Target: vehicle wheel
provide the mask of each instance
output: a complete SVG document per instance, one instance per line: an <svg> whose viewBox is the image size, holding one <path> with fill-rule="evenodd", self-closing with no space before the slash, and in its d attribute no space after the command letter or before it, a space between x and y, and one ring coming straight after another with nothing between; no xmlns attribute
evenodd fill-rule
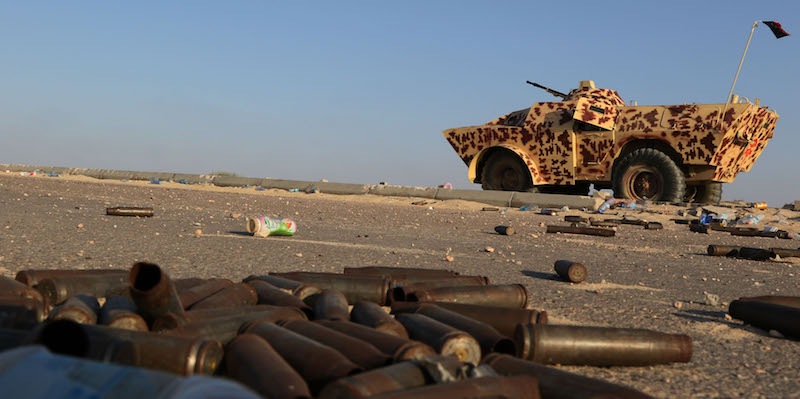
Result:
<svg viewBox="0 0 800 399"><path fill-rule="evenodd" d="M720 203L722 196L722 183L718 182L706 182L704 183L687 185L686 189L686 193L684 197L684 202L689 202L718 205Z"/></svg>
<svg viewBox="0 0 800 399"><path fill-rule="evenodd" d="M619 160L613 171L613 190L616 197L640 200L648 200L672 202L679 202L683 200L685 189L685 176L676 163L666 154L656 149L650 148L642 148L630 152Z"/></svg>
<svg viewBox="0 0 800 399"><path fill-rule="evenodd" d="M524 191L537 192L532 184L529 170L517 156L510 152L503 151L493 154L484 164L481 176L482 186L484 190Z"/></svg>

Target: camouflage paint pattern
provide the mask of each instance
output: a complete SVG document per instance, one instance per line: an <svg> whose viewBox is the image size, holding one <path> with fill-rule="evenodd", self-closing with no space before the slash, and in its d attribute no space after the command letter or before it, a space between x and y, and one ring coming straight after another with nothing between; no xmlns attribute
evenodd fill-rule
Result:
<svg viewBox="0 0 800 399"><path fill-rule="evenodd" d="M597 182L610 182L613 162L621 156L625 146L637 140L654 140L662 142L673 149L684 166L714 166L713 181L731 182L740 171L748 171L772 137L778 115L774 112L750 103L726 104L692 104L661 106L627 106L616 91L595 88L592 81L583 81L578 89L572 90L564 101L534 103L523 119L519 119L525 110L509 114L482 125L444 130L443 134L462 160L469 166L469 180L475 182L479 179L478 163L490 148L505 148L517 154L530 171L533 185L548 184L567 185L579 180Z"/></svg>

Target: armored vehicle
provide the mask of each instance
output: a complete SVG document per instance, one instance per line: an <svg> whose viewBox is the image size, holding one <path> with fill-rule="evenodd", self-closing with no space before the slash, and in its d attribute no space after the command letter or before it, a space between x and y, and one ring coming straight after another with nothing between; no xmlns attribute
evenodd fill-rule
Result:
<svg viewBox="0 0 800 399"><path fill-rule="evenodd" d="M581 81L578 88L564 94L530 82L564 101L535 103L529 108L513 112L482 125L449 129L442 133L469 169L468 176L471 182L482 184L482 189L588 195L591 183L597 189L612 188L617 198L678 202L719 203L722 192L722 183L732 182L740 171L749 171L773 135L778 115L767 107L761 107L757 98L752 102L734 95L727 104L694 104L647 106L626 105L616 91L596 88L593 81Z"/></svg>

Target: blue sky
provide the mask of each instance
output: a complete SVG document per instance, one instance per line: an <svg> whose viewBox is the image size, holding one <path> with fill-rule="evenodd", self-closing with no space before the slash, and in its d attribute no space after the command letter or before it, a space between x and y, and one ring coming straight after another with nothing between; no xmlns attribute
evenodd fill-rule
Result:
<svg viewBox="0 0 800 399"><path fill-rule="evenodd" d="M235 1L113 2L0 2L0 34L3 38L0 87L0 162L62 166L204 173L225 170L247 176L432 186L450 181L460 188L480 188L467 182L466 168L439 132L447 128L484 123L501 115L553 97L524 83L528 79L566 92L582 80L594 80L598 87L618 90L624 100L644 104L721 103L727 95L753 20L777 20L793 35L778 41L764 25L757 28L734 92L773 107L781 116L773 139L750 173L740 175L734 183L725 185L725 198L764 201L776 206L800 197L800 119L795 111L800 108L797 73L799 69L800 1L774 2L730 1L614 2L427 2L328 2L324 3Z"/></svg>

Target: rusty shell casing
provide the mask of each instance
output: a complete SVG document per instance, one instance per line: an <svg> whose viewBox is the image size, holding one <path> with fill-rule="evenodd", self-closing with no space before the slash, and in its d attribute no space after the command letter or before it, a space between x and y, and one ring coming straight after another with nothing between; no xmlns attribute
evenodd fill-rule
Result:
<svg viewBox="0 0 800 399"><path fill-rule="evenodd" d="M438 375L434 375L428 371L432 368L438 370L443 369L451 375L457 375L462 363L454 356L427 355L424 359L407 361L342 378L328 385L320 392L319 399L364 398L382 393L418 387L437 382Z"/></svg>
<svg viewBox="0 0 800 399"><path fill-rule="evenodd" d="M479 343L483 357L494 352L503 353L512 355L516 354L516 350L515 343L509 338L500 334L497 330L485 323L470 318L453 311L431 304L426 304L419 307L415 313L426 316L452 327L465 332L472 336Z"/></svg>
<svg viewBox="0 0 800 399"><path fill-rule="evenodd" d="M26 297L0 296L0 328L31 329L35 327L47 317L47 309L42 300Z"/></svg>
<svg viewBox="0 0 800 399"><path fill-rule="evenodd" d="M258 300L258 296L252 287L246 283L236 283L226 287L218 292L192 305L188 310L199 310L217 308L233 308L243 306L252 306L257 304Z"/></svg>
<svg viewBox="0 0 800 399"><path fill-rule="evenodd" d="M579 283L585 280L588 274L586 267L581 263L574 262L567 260L557 260L554 265L555 272L563 279L575 283Z"/></svg>
<svg viewBox="0 0 800 399"><path fill-rule="evenodd" d="M796 249L776 248L770 248L769 250L782 258L795 257L800 257L800 249Z"/></svg>
<svg viewBox="0 0 800 399"><path fill-rule="evenodd" d="M577 234L598 236L611 237L615 235L616 231L609 229L593 227L567 226L564 226L548 225L546 232L549 233L558 233Z"/></svg>
<svg viewBox="0 0 800 399"><path fill-rule="evenodd" d="M733 300L729 306L729 314L736 319L741 320L745 323L768 331L775 330L785 336L800 340L800 309L793 307L764 302L752 302Z"/></svg>
<svg viewBox="0 0 800 399"><path fill-rule="evenodd" d="M31 333L32 332L15 328L10 328L0 327L0 352L7 350L14 349L20 346L29 344L31 339Z"/></svg>
<svg viewBox="0 0 800 399"><path fill-rule="evenodd" d="M268 322L252 322L242 328L242 333L252 333L265 339L306 381L314 394L326 384L339 378L354 374L362 370L359 366L352 362L339 352L334 349L287 329Z"/></svg>
<svg viewBox="0 0 800 399"><path fill-rule="evenodd" d="M663 227L662 223L658 222L647 222L644 226L645 230L661 230L664 228Z"/></svg>
<svg viewBox="0 0 800 399"><path fill-rule="evenodd" d="M416 277L420 278L436 276L443 276L443 277L460 275L457 272L450 270L400 267L373 266L368 266L364 267L345 267L342 274L350 275L376 276L386 278L401 278Z"/></svg>
<svg viewBox="0 0 800 399"><path fill-rule="evenodd" d="M780 230L772 232L773 231L766 231L755 229L739 229L735 228L730 230L730 234L734 236L750 236L765 237L785 239L791 239L792 235L788 231Z"/></svg>
<svg viewBox="0 0 800 399"><path fill-rule="evenodd" d="M778 305L791 307L800 309L800 296L757 296L755 297L743 297L738 299L738 301L743 302L761 302L770 303Z"/></svg>
<svg viewBox="0 0 800 399"><path fill-rule="evenodd" d="M276 276L266 275L251 275L243 280L243 282L248 283L254 280L263 281L270 284L283 291L291 294L303 300L308 297L321 292L322 291L319 287L309 284L305 284L301 282L288 279Z"/></svg>
<svg viewBox="0 0 800 399"><path fill-rule="evenodd" d="M286 307L278 307L266 305L257 305L261 308L269 306L269 308L244 313L224 315L217 315L213 317L207 317L200 315L196 319L191 311L187 312L190 322L179 327L170 329L167 328L175 324L168 319L159 319L154 323L153 330L162 332L166 334L177 335L187 337L204 337L217 340L224 344L234 338L239 332L243 325L253 321L264 321L275 322L279 320L293 320L298 319L303 320L307 318L305 313L296 308Z"/></svg>
<svg viewBox="0 0 800 399"><path fill-rule="evenodd" d="M111 296L106 299L100 311L97 323L111 327L139 331L148 331L147 323L144 320L136 311L136 307L132 300L123 296Z"/></svg>
<svg viewBox="0 0 800 399"><path fill-rule="evenodd" d="M12 297L29 298L37 300L47 305L54 304L54 302L47 301L47 298L38 291L16 280L0 275L0 294L4 297Z"/></svg>
<svg viewBox="0 0 800 399"><path fill-rule="evenodd" d="M710 226L708 225L697 223L693 223L689 225L691 231L696 233L700 233L707 234L709 233Z"/></svg>
<svg viewBox="0 0 800 399"><path fill-rule="evenodd" d="M514 230L513 226L507 226L499 225L494 227L494 231L501 235L509 236L514 234L515 232L515 228Z"/></svg>
<svg viewBox="0 0 800 399"><path fill-rule="evenodd" d="M359 324L347 321L327 321L323 320L318 322L324 326L369 343L385 354L392 357L397 362L413 359L418 359L428 355L436 354L433 348L421 342L407 339L390 334Z"/></svg>
<svg viewBox="0 0 800 399"><path fill-rule="evenodd" d="M412 276L390 277L390 288L413 285L422 285L426 284L431 287L446 286L473 285L489 285L489 278L485 276L468 275L446 276L443 275L439 276L435 275L431 276L425 275L423 276Z"/></svg>
<svg viewBox="0 0 800 399"><path fill-rule="evenodd" d="M427 316L420 314L399 314L396 317L404 326L412 339L420 341L429 345L435 349L440 355L455 355L463 362L475 365L479 363L481 356L481 349L476 339L465 332L457 329Z"/></svg>
<svg viewBox="0 0 800 399"><path fill-rule="evenodd" d="M34 269L29 269L27 270L22 270L17 273L15 279L20 282L30 287L34 287L42 279L54 277L68 277L77 275L81 276L88 275L101 275L116 274L123 278L127 276L128 270L92 269L66 270Z"/></svg>
<svg viewBox="0 0 800 399"><path fill-rule="evenodd" d="M219 292L234 283L230 280L226 279L210 279L185 288L178 288L178 285L175 285L179 300L184 309L188 309L193 305Z"/></svg>
<svg viewBox="0 0 800 399"><path fill-rule="evenodd" d="M321 324L305 320L291 320L278 322L281 326L315 341L328 346L338 351L354 363L366 370L370 370L375 368L384 366L390 363L392 359L367 342L361 340L347 335L327 327Z"/></svg>
<svg viewBox="0 0 800 399"><path fill-rule="evenodd" d="M761 261L765 261L775 257L775 255L772 251L759 248L743 247L739 249L738 258L752 260Z"/></svg>
<svg viewBox="0 0 800 399"><path fill-rule="evenodd" d="M544 364L611 366L639 366L680 362L689 362L692 355L692 339L685 335L664 333L641 329L572 326L539 324L527 324L518 327L514 338L517 343L518 357Z"/></svg>
<svg viewBox="0 0 800 399"><path fill-rule="evenodd" d="M50 314L49 319L54 320L67 319L83 324L96 324L100 307L98 300L92 296L82 294L78 294L71 297L53 310Z"/></svg>
<svg viewBox="0 0 800 399"><path fill-rule="evenodd" d="M401 323L396 320L388 313L375 303L362 301L355 304L351 310L350 315L350 321L367 326L403 338L408 339L409 337L407 332Z"/></svg>
<svg viewBox="0 0 800 399"><path fill-rule="evenodd" d="M172 314L180 324L184 324L186 320L184 309L177 295L174 285L167 274L157 264L140 262L133 265L128 275L130 295L137 308L138 312L151 327L156 319L167 314Z"/></svg>
<svg viewBox="0 0 800 399"><path fill-rule="evenodd" d="M269 305L295 307L305 312L309 317L313 316L313 312L311 308L299 298L276 287L266 282L259 280L252 280L247 283L256 292L258 300L257 303Z"/></svg>
<svg viewBox="0 0 800 399"><path fill-rule="evenodd" d="M47 301L51 305L56 305L63 302L72 296L78 294L85 294L97 297L106 297L116 295L126 295L128 290L128 282L126 276L113 273L107 274L75 275L69 276L45 278L40 280L37 285L37 289Z"/></svg>
<svg viewBox="0 0 800 399"><path fill-rule="evenodd" d="M349 320L349 305L344 295L338 291L326 289L319 294L314 296L313 303L314 320Z"/></svg>
<svg viewBox="0 0 800 399"><path fill-rule="evenodd" d="M625 386L610 383L606 381L564 371L507 355L494 353L485 357L482 363L488 365L501 375L532 375L538 379L542 398L577 399L653 399L649 395Z"/></svg>
<svg viewBox="0 0 800 399"><path fill-rule="evenodd" d="M390 289L388 298L391 303L398 301L405 301L407 294L420 290L443 287L463 286L488 285L488 278L480 276L458 276L458 278L447 278L432 280L424 280L398 284Z"/></svg>
<svg viewBox="0 0 800 399"><path fill-rule="evenodd" d="M96 325L83 325L62 320L49 323L50 334L64 341L66 345L73 345L69 342L68 337L77 333L69 333L69 329L80 328L89 340L89 346L110 341L122 341L132 343L135 355L135 362L127 364L153 369L165 371L181 375L203 374L212 375L217 369L223 356L223 349L219 342L203 338L196 338L127 330ZM65 322L72 323L72 327L63 325L53 328L54 323Z"/></svg>
<svg viewBox="0 0 800 399"><path fill-rule="evenodd" d="M341 292L347 299L348 303L356 303L360 301L368 301L377 303L381 305L386 304L387 293L389 288L389 280L381 277L347 275L331 273L301 272L291 272L287 273L271 273L269 274L314 285L322 289L335 290Z"/></svg>
<svg viewBox="0 0 800 399"><path fill-rule="evenodd" d="M564 216L564 222L577 223L585 223L589 222L589 219L587 218L576 215L568 215Z"/></svg>
<svg viewBox="0 0 800 399"><path fill-rule="evenodd" d="M596 219L590 218L590 225L594 227L615 227L620 225L619 221L614 219Z"/></svg>
<svg viewBox="0 0 800 399"><path fill-rule="evenodd" d="M518 324L525 324L529 323L538 324L546 324L548 320L547 312L530 309L519 309L504 307L442 302L397 302L392 304L392 313L413 313L421 306L425 304L432 304L440 307L463 315L490 325L503 335L509 337L513 337Z"/></svg>
<svg viewBox="0 0 800 399"><path fill-rule="evenodd" d="M180 278L178 279L171 279L176 291L180 293L182 291L193 287L199 285L203 284L209 281L211 279L197 278Z"/></svg>
<svg viewBox="0 0 800 399"><path fill-rule="evenodd" d="M508 285L474 286L446 287L442 287L416 291L407 295L407 301L432 302L449 302L496 306L500 306L523 309L527 306L528 294L526 288L520 284L512 284Z"/></svg>
<svg viewBox="0 0 800 399"><path fill-rule="evenodd" d="M30 342L44 346L54 353L84 358L98 361L129 365L137 365L140 360L139 355L134 345L129 341L112 336L92 335L89 329L95 326L77 323L68 319L61 319L48 322L39 326L31 333Z"/></svg>
<svg viewBox="0 0 800 399"><path fill-rule="evenodd" d="M736 246L720 245L709 245L707 249L708 256L723 256L734 257L738 256L741 247Z"/></svg>
<svg viewBox="0 0 800 399"><path fill-rule="evenodd" d="M239 382L250 388L265 398L284 399L311 399L311 394L307 385L301 376L278 354L273 347L262 338L253 334L242 334L234 339L226 346L224 362L227 377Z"/></svg>
<svg viewBox="0 0 800 399"><path fill-rule="evenodd" d="M152 207L111 207L106 209L106 214L116 216L124 216L147 217L153 217L154 212Z"/></svg>
<svg viewBox="0 0 800 399"><path fill-rule="evenodd" d="M540 399L539 383L535 377L528 375L518 375L507 377L499 377L495 376L489 377L474 378L450 383L429 385L411 389L388 392L369 397L373 399L439 399L443 398L462 399L494 399L503 398L526 399Z"/></svg>

